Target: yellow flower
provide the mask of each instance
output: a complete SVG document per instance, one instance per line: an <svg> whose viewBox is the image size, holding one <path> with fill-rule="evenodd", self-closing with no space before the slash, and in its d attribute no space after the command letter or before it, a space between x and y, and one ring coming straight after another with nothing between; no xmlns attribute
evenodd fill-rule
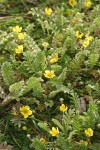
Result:
<svg viewBox="0 0 100 150"><path fill-rule="evenodd" d="M40 139L40 140L42 144L45 144L46 142L47 141L43 138Z"/></svg>
<svg viewBox="0 0 100 150"><path fill-rule="evenodd" d="M75 0L69 0L69 4L73 7L77 4L77 1Z"/></svg>
<svg viewBox="0 0 100 150"><path fill-rule="evenodd" d="M15 111L13 111L13 115L16 116L19 114Z"/></svg>
<svg viewBox="0 0 100 150"><path fill-rule="evenodd" d="M52 71L48 70L46 70L44 74L45 77L48 78L53 78L55 76L54 71L50 70Z"/></svg>
<svg viewBox="0 0 100 150"><path fill-rule="evenodd" d="M90 128L89 128L86 130L85 131L86 136L90 136L88 137L93 136L93 130Z"/></svg>
<svg viewBox="0 0 100 150"><path fill-rule="evenodd" d="M45 48L48 47L49 43L48 45L48 42L43 42L42 44Z"/></svg>
<svg viewBox="0 0 100 150"><path fill-rule="evenodd" d="M31 114L32 116L32 111L31 111L29 106L23 106L21 107L20 108L20 113L25 117L23 118L28 118Z"/></svg>
<svg viewBox="0 0 100 150"><path fill-rule="evenodd" d="M87 146L88 145L88 141L80 140L80 144L83 144Z"/></svg>
<svg viewBox="0 0 100 150"><path fill-rule="evenodd" d="M60 106L60 111L64 112L68 110L68 107L63 104Z"/></svg>
<svg viewBox="0 0 100 150"><path fill-rule="evenodd" d="M22 130L26 131L24 130L27 130L27 128L28 127L24 126L23 125Z"/></svg>
<svg viewBox="0 0 100 150"><path fill-rule="evenodd" d="M18 39L21 40L25 39L24 38L24 34L23 33L19 33L18 35Z"/></svg>
<svg viewBox="0 0 100 150"><path fill-rule="evenodd" d="M90 41L90 43L93 39L93 37L91 36L86 36L86 40Z"/></svg>
<svg viewBox="0 0 100 150"><path fill-rule="evenodd" d="M82 38L83 34L83 33L78 32L80 31L76 31L76 37L78 38Z"/></svg>
<svg viewBox="0 0 100 150"><path fill-rule="evenodd" d="M52 11L52 9L51 8L47 8L46 6L45 10L45 14L50 15L51 15Z"/></svg>
<svg viewBox="0 0 100 150"><path fill-rule="evenodd" d="M92 3L90 0L86 0L84 3L85 6L87 7L91 7Z"/></svg>
<svg viewBox="0 0 100 150"><path fill-rule="evenodd" d="M12 28L13 32L19 32L17 33L21 32L22 28L23 27L16 26L14 28L13 26L13 30Z"/></svg>
<svg viewBox="0 0 100 150"><path fill-rule="evenodd" d="M15 50L16 54L20 54L23 53L23 45L19 45Z"/></svg>
<svg viewBox="0 0 100 150"><path fill-rule="evenodd" d="M58 52L54 57L50 59L50 63L52 64L58 61Z"/></svg>
<svg viewBox="0 0 100 150"><path fill-rule="evenodd" d="M89 40L86 41L86 39L83 43L83 47L85 48L88 47L89 43L90 44Z"/></svg>
<svg viewBox="0 0 100 150"><path fill-rule="evenodd" d="M51 131L50 129L50 134L53 136L57 136L55 135L59 134L59 130L57 126L57 129L54 127L53 126Z"/></svg>

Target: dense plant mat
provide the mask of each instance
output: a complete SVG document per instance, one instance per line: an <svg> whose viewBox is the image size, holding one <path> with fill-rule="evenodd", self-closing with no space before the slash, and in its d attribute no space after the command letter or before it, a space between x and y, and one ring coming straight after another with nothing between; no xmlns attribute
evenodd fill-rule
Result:
<svg viewBox="0 0 100 150"><path fill-rule="evenodd" d="M0 3L0 78L0 149L13 150L11 149L18 150L69 150L99 150L100 144L100 5L98 0L61 0L50 0L46 1L38 0L23 0L13 1L1 0Z"/></svg>

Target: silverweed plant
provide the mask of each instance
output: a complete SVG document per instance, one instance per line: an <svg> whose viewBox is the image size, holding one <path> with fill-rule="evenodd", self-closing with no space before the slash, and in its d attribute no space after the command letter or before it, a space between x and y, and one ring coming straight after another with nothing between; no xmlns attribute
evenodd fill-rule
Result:
<svg viewBox="0 0 100 150"><path fill-rule="evenodd" d="M9 146L15 150L57 150L99 150L100 128L100 68L100 18L99 14L100 6L98 1L86 0L74 0L62 1L56 0L56 2L50 1L46 1L39 3L36 0L28 11L27 17L31 18L29 25L22 27L21 24L13 25L13 24L8 28L4 30L0 30L0 117L0 147ZM30 1L23 1L24 6L26 7Z"/></svg>

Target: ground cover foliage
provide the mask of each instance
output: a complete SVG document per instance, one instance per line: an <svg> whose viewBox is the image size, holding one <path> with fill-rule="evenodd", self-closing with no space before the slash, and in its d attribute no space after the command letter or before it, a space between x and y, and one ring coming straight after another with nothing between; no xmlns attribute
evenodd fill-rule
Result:
<svg viewBox="0 0 100 150"><path fill-rule="evenodd" d="M100 68L100 5L98 0L54 0L43 1L41 0L22 0L14 1L0 0L0 149L15 150L76 150L99 150L100 144Z"/></svg>

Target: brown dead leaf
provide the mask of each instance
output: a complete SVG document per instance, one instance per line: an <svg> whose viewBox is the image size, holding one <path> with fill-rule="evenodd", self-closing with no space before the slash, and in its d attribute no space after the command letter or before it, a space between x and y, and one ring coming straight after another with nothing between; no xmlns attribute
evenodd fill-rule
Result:
<svg viewBox="0 0 100 150"><path fill-rule="evenodd" d="M13 146L5 144L6 143L1 143L0 146L0 150L13 150Z"/></svg>
<svg viewBox="0 0 100 150"><path fill-rule="evenodd" d="M85 97L82 97L78 98L78 105L80 113L81 114L84 112L86 112L86 102L84 98Z"/></svg>
<svg viewBox="0 0 100 150"><path fill-rule="evenodd" d="M97 36L100 36L100 28L98 28L96 29L94 34Z"/></svg>
<svg viewBox="0 0 100 150"><path fill-rule="evenodd" d="M93 101L93 97L88 95L84 95L84 97L85 101L89 103L91 101Z"/></svg>

